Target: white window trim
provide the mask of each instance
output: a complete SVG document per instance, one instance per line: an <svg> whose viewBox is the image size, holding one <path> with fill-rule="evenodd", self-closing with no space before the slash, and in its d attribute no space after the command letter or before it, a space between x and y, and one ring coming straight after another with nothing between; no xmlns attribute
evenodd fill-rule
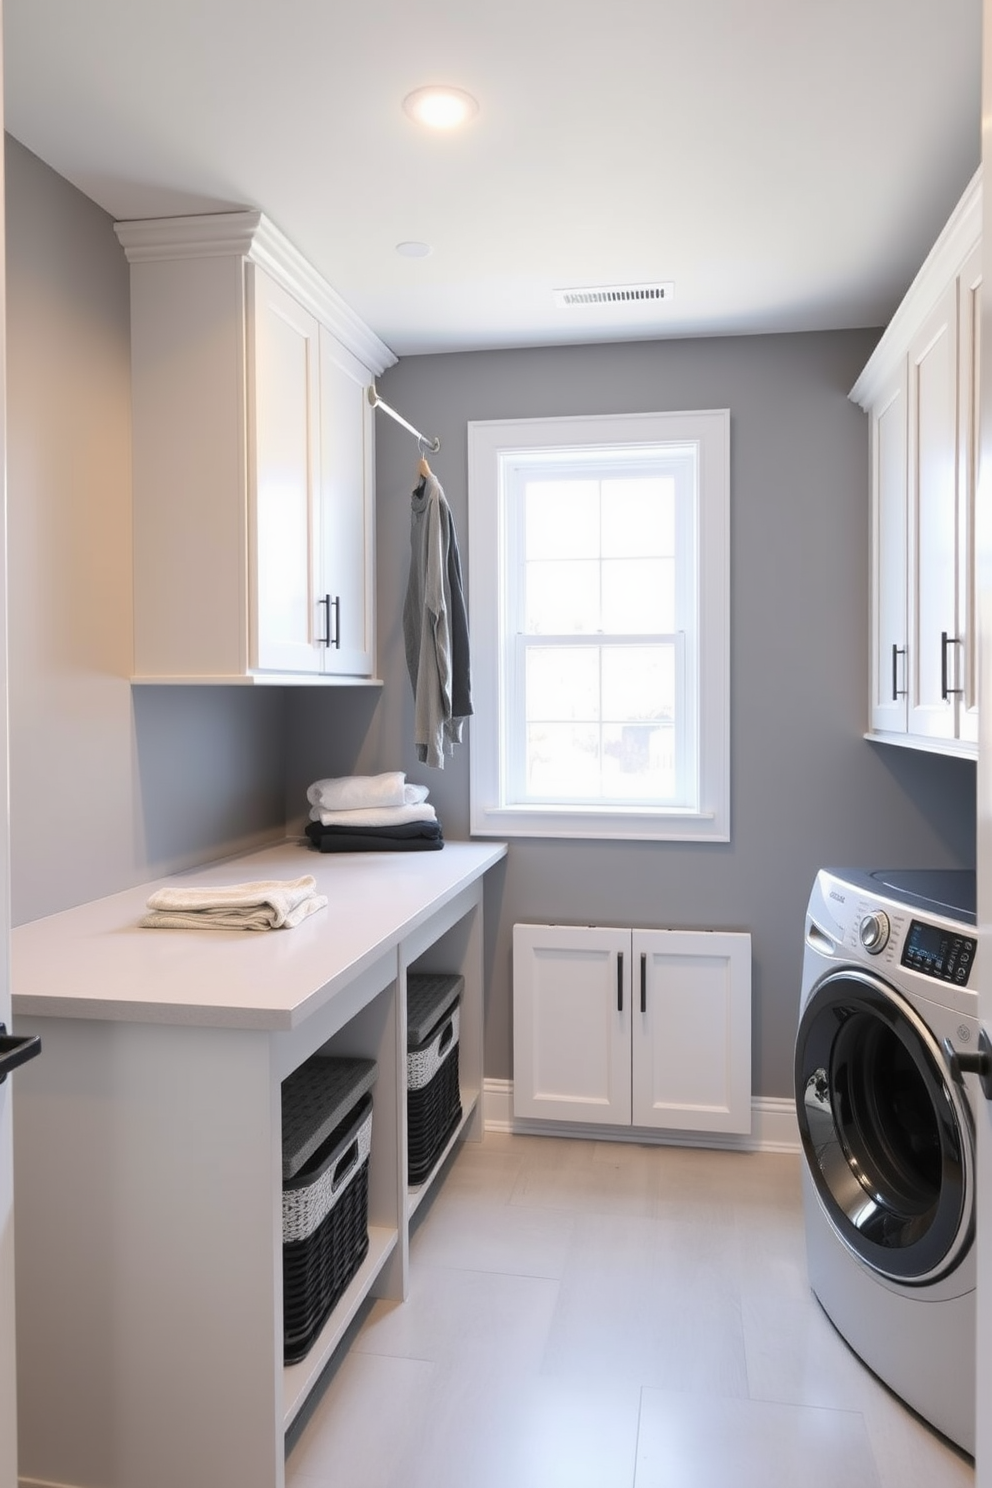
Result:
<svg viewBox="0 0 992 1488"><path fill-rule="evenodd" d="M730 841L730 413L725 410L469 422L468 429L469 619L473 650L473 702L470 763L471 831L474 836L626 839L668 841ZM501 805L499 607L503 577L498 566L505 551L498 488L499 455L513 449L697 442L699 453L700 505L699 609L700 613L699 810L672 809L505 806Z"/></svg>

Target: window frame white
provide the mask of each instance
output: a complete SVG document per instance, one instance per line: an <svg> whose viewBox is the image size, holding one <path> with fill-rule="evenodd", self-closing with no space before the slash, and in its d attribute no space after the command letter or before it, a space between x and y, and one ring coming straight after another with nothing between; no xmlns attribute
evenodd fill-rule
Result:
<svg viewBox="0 0 992 1488"><path fill-rule="evenodd" d="M470 758L471 831L474 836L711 841L730 841L730 412L718 410L476 421L468 424L468 567L474 703ZM698 797L694 807L507 804L505 798L501 708L502 648L512 641L502 634L501 613L508 558L506 511L500 488L501 457L528 451L635 448L690 445L697 449L698 488Z"/></svg>

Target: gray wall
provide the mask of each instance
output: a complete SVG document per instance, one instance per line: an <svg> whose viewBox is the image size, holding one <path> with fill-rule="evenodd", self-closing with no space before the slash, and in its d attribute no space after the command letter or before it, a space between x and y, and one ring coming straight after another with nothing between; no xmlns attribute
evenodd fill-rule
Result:
<svg viewBox="0 0 992 1488"><path fill-rule="evenodd" d="M131 619L129 336L128 268L109 217L10 137L6 141L10 757L12 917L16 924L284 833L285 697L270 689L130 688Z"/></svg>
<svg viewBox="0 0 992 1488"><path fill-rule="evenodd" d="M443 445L430 462L446 489L467 558L466 424L471 419L729 406L732 424L732 841L725 845L590 843L513 840L503 874L491 891L493 983L487 1018L487 1075L511 1076L511 927L516 919L749 930L753 938L755 1095L789 1096L806 898L819 865L970 865L974 863L974 764L866 743L868 572L868 451L866 418L846 397L878 334L851 332L548 349L408 358L379 380L382 398ZM409 543L408 492L416 480L417 443L380 413L377 434L379 661L386 687L378 705L353 714L361 769L400 768L429 783L448 837L468 836L468 756L464 749L439 773L417 766L411 746L412 709L399 628ZM326 699L302 699L297 728L309 740L307 769L317 771L312 741L323 734L331 758L334 727ZM290 755L291 814L306 779L293 744Z"/></svg>

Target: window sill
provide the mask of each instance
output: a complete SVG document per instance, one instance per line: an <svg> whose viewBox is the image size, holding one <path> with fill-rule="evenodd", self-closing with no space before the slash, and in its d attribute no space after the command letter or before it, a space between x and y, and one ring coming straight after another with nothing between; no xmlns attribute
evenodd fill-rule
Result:
<svg viewBox="0 0 992 1488"><path fill-rule="evenodd" d="M471 836L553 838L598 840L632 840L684 842L696 841L725 842L730 840L729 826L713 811L690 812L675 808L646 811L636 808L589 809L534 807L494 807L472 813Z"/></svg>

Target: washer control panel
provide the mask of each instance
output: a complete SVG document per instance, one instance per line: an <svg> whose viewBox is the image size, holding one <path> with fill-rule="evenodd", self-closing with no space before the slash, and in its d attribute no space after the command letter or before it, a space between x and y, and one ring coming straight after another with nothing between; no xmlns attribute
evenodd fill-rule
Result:
<svg viewBox="0 0 992 1488"><path fill-rule="evenodd" d="M900 964L932 978L966 987L974 960L977 943L973 937L951 931L913 918L905 938Z"/></svg>

